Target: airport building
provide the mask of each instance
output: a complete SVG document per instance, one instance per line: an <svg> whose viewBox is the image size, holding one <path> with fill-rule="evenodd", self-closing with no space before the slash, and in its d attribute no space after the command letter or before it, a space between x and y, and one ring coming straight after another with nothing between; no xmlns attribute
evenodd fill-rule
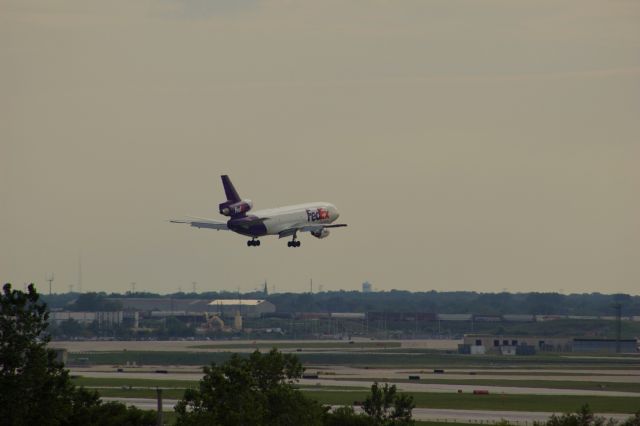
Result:
<svg viewBox="0 0 640 426"><path fill-rule="evenodd" d="M463 339L463 343L459 348L460 353L480 354L489 353L498 353L506 355L529 355L538 352L570 352L572 347L572 339L564 337L546 337L503 335L466 334Z"/></svg>
<svg viewBox="0 0 640 426"><path fill-rule="evenodd" d="M72 320L76 321L81 324L86 325L96 322L100 328L110 328L122 324L124 317L124 313L121 311L105 312L96 312L88 311L84 312L68 311L55 311L50 313L49 320L56 324L59 324L65 321Z"/></svg>
<svg viewBox="0 0 640 426"><path fill-rule="evenodd" d="M635 339L621 339L619 342L615 339L587 339L577 338L573 340L573 352L592 353L617 353L619 348L619 353L639 353L639 342Z"/></svg>
<svg viewBox="0 0 640 426"><path fill-rule="evenodd" d="M252 318L258 318L265 314L275 313L276 309L275 305L268 301L259 299L221 299L210 302L208 311L216 313L223 317L231 318L235 316L238 311L243 317Z"/></svg>
<svg viewBox="0 0 640 426"><path fill-rule="evenodd" d="M123 298L108 298L107 300L121 304L123 310L144 312L159 311L177 311L200 312L204 312L209 310L209 301L205 299L172 298L170 297L163 298L159 297L147 298Z"/></svg>
<svg viewBox="0 0 640 426"><path fill-rule="evenodd" d="M138 311L143 313L147 316L188 316L199 315L205 313L216 313L231 318L235 316L236 311L240 311L241 315L253 318L259 317L263 314L271 313L275 312L276 308L274 304L266 300L260 299L218 299L213 301L204 299L160 298L111 298L108 300L120 303L124 311Z"/></svg>

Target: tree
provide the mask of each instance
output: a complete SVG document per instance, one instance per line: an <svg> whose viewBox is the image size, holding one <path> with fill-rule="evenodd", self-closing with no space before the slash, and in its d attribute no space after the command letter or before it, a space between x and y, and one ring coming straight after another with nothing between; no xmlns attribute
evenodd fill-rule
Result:
<svg viewBox="0 0 640 426"><path fill-rule="evenodd" d="M29 285L27 293L11 289L11 284L5 284L0 301L1 312L0 319L0 360L1 364L0 389L0 418L9 425L58 424L70 414L72 407L73 387L68 377L68 373L55 359L55 352L46 348L48 337L44 335L48 317L45 304L38 301L39 297L33 285Z"/></svg>
<svg viewBox="0 0 640 426"><path fill-rule="evenodd" d="M405 394L397 394L397 390L395 385L390 386L386 383L381 388L376 381L371 387L371 393L365 401L363 406L365 413L371 417L374 425L394 426L397 425L408 425L413 424L412 415L412 410L415 406L413 401L413 397Z"/></svg>
<svg viewBox="0 0 640 426"><path fill-rule="evenodd" d="M274 349L265 354L255 350L247 359L234 354L231 359L221 365L212 364L204 369L205 374L199 385L199 389L188 389L176 407L178 426L197 425L245 425L266 426L321 425L326 410L318 403L306 397L292 385L302 376L303 367L294 355L283 354Z"/></svg>
<svg viewBox="0 0 640 426"><path fill-rule="evenodd" d="M156 416L154 412L141 410L134 407L127 407L123 404L118 402L110 402L104 403L100 400L97 392L93 391L88 391L83 388L75 389L74 395L72 411L68 418L64 420L60 426L82 426L86 425L99 426L152 426L156 425Z"/></svg>
<svg viewBox="0 0 640 426"><path fill-rule="evenodd" d="M337 408L331 413L327 413L324 422L324 426L371 426L374 424L372 418L364 414L356 414L352 406L343 406Z"/></svg>
<svg viewBox="0 0 640 426"><path fill-rule="evenodd" d="M77 388L71 383L68 371L57 361L55 352L47 347L50 337L46 334L48 315L46 305L39 300L39 296L33 284L29 285L27 293L13 290L10 284L5 284L0 299L0 417L3 425L12 426L34 425L49 426L150 426L155 424L155 415L151 412L146 412L118 403L102 404L96 392L90 392L82 388Z"/></svg>
<svg viewBox="0 0 640 426"><path fill-rule="evenodd" d="M122 309L122 303L107 299L104 293L87 292L79 295L77 299L69 306L70 309L76 311L117 311Z"/></svg>
<svg viewBox="0 0 640 426"><path fill-rule="evenodd" d="M546 422L546 426L595 426L616 425L616 421L610 421L607 423L605 418L596 416L590 408L588 404L584 404L576 413L568 413L561 416L552 415L550 419Z"/></svg>
<svg viewBox="0 0 640 426"><path fill-rule="evenodd" d="M639 410L631 417L624 421L621 425L622 426L640 426L640 410Z"/></svg>
<svg viewBox="0 0 640 426"><path fill-rule="evenodd" d="M80 336L85 332L85 327L73 318L68 319L60 323L59 329L62 334L67 337L73 337Z"/></svg>

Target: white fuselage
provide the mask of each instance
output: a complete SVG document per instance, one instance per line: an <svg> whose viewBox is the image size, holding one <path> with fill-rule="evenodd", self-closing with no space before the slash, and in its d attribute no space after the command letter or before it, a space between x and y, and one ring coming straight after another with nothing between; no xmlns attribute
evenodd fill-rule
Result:
<svg viewBox="0 0 640 426"><path fill-rule="evenodd" d="M335 221L339 217L339 213L336 207L330 203L322 202L313 202L276 208L260 210L251 213L252 215L264 220L263 222L266 228L267 235L276 235L288 229L313 224L329 224Z"/></svg>

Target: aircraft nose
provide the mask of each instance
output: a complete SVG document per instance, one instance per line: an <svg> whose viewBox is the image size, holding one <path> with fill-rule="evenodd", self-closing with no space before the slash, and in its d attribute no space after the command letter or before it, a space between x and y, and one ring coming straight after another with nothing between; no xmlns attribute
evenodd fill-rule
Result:
<svg viewBox="0 0 640 426"><path fill-rule="evenodd" d="M338 210L335 206L332 205L330 208L332 217L335 219L337 219L340 215L340 214Z"/></svg>

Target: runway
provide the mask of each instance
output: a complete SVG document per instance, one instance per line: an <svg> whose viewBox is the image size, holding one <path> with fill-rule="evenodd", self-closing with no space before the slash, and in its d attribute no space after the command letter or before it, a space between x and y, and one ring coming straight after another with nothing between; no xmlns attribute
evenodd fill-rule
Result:
<svg viewBox="0 0 640 426"><path fill-rule="evenodd" d="M388 384L395 384L400 391L411 392L428 392L453 393L461 390L466 393L470 393L477 389L485 389L491 393L502 394L556 395L623 396L637 397L639 393L629 392L598 390L540 388L470 385L452 384L414 383L395 382L389 379ZM198 381L203 377L202 373L182 373L160 374L149 372L125 372L121 373L100 371L71 370L72 374L87 377L116 378L171 380L189 380ZM322 390L322 386L341 387L359 387L366 388L370 386L372 382L356 380L335 380L324 378L317 379L301 379L298 384L309 386L320 385L318 390Z"/></svg>

